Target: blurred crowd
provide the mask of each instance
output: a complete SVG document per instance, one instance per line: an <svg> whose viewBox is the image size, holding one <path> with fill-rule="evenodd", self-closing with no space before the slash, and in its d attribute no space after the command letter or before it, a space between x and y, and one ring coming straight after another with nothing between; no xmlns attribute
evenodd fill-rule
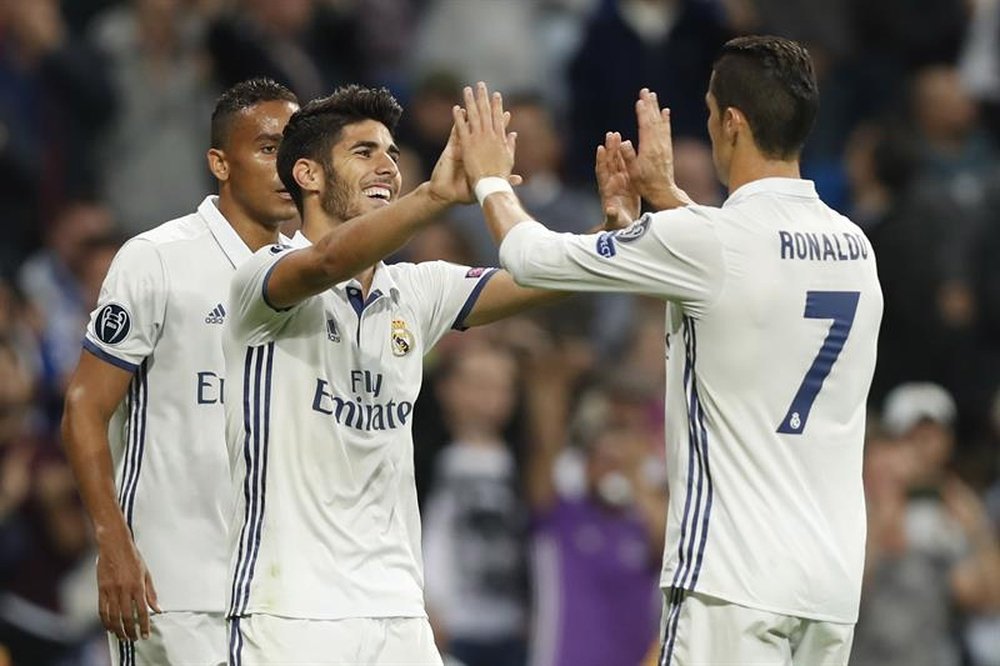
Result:
<svg viewBox="0 0 1000 666"><path fill-rule="evenodd" d="M124 239L191 210L214 187L205 164L211 108L221 89L250 76L271 75L307 101L349 81L389 87L407 108L398 136L405 188L425 179L451 129L450 109L464 84L481 78L504 93L519 137L516 169L526 180L519 193L527 208L553 229L580 233L601 220L592 177L594 148L608 129L635 139L633 101L646 85L672 108L677 182L699 203L720 204L726 195L715 179L705 125L704 95L715 51L730 36L768 31L808 43L823 93L820 114L802 164L825 200L864 228L876 250L885 304L864 471L870 523L865 585L852 663L862 666L1000 666L1000 26L1000 0L98 0L0 0L0 205L5 233L0 248L0 666L98 666L108 659L97 616L92 539L61 447L58 428L64 387L80 353L81 333L111 259ZM637 666L655 649L660 603L657 586L667 491L663 450L664 327L661 303L623 296L579 296L536 314L446 338L427 359L427 377L414 422L417 481L423 510L427 604L439 643L453 664L473 666ZM465 207L420 234L394 260L445 259L469 265L494 265L498 259L477 207Z"/></svg>

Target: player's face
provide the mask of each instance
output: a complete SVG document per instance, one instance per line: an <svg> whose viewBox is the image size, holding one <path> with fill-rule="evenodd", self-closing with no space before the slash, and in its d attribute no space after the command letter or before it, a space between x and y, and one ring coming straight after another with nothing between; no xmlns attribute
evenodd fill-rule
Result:
<svg viewBox="0 0 1000 666"><path fill-rule="evenodd" d="M299 108L296 104L285 101L268 101L257 104L238 114L233 121L228 142L224 150L229 169L227 184L234 199L252 219L268 226L272 226L295 217L297 212L290 196L279 179L276 168L276 160L283 130L289 118Z"/></svg>
<svg viewBox="0 0 1000 666"><path fill-rule="evenodd" d="M345 221L387 205L398 196L401 185L401 176L398 168L399 150L386 126L376 120L365 120L344 126L340 138L333 148L331 157L332 173L327 174L321 198L322 207L327 214L340 221Z"/></svg>
<svg viewBox="0 0 1000 666"><path fill-rule="evenodd" d="M728 185L729 165L731 157L731 147L724 137L721 114L714 95L709 91L706 95L706 104L708 108L709 115L707 123L707 127L712 146L713 161L718 178L724 185Z"/></svg>

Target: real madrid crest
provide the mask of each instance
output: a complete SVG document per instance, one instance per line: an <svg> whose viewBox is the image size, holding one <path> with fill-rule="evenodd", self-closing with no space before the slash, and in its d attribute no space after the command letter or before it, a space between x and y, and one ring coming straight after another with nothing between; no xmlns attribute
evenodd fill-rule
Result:
<svg viewBox="0 0 1000 666"><path fill-rule="evenodd" d="M391 342L392 351L395 356L403 356L410 352L414 346L414 338L412 333L407 329L405 321L400 319L392 319Z"/></svg>

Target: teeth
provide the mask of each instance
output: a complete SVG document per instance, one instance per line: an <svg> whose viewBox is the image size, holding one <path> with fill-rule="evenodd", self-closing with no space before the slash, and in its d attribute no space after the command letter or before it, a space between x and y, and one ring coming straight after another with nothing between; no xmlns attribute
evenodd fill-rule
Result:
<svg viewBox="0 0 1000 666"><path fill-rule="evenodd" d="M389 188L374 186L364 189L362 193L366 196L371 197L375 197L386 200L390 200L391 194Z"/></svg>

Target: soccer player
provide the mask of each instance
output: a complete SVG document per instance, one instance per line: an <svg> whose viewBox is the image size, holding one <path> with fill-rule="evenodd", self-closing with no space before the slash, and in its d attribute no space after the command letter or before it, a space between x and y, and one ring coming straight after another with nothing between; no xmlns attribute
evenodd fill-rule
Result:
<svg viewBox="0 0 1000 666"><path fill-rule="evenodd" d="M449 330L485 324L553 297L551 293L518 287L506 272L437 262L387 265L379 261L454 203L473 200L451 136L428 182L395 201L401 183L393 131L403 109L387 91L348 86L307 104L289 120L279 154L278 171L302 214L303 226L287 248L279 245L258 251L235 275L224 343L228 381L227 428L237 503L232 548L234 560L230 584L231 664L441 664L424 610L420 526L414 481L412 414L422 380L423 356Z"/></svg>
<svg viewBox="0 0 1000 666"><path fill-rule="evenodd" d="M861 472L866 399L873 372L882 300L872 248L858 227L823 204L810 181L801 179L798 158L818 108L818 91L809 54L795 42L773 37L745 37L727 42L715 63L706 98L715 166L730 195L721 208L686 204L670 173L669 115L646 90L637 105L640 128L638 156L627 143L619 147L633 186L660 212L646 215L624 230L594 235L553 234L528 217L503 179L511 170L511 157L504 134L501 99L490 98L484 85L465 91L465 109L455 113L464 167L483 203L487 220L500 247L501 261L521 284L549 288L646 293L664 298L669 336L666 423L670 495L661 585L665 595L661 664L799 664L813 666L847 663L859 604L866 524Z"/></svg>
<svg viewBox="0 0 1000 666"><path fill-rule="evenodd" d="M143 664L216 666L227 662L224 608L229 557L227 531L231 499L222 403L232 395L225 377L221 339L223 322L229 314L229 282L235 270L259 247L277 242L280 223L297 215L294 204L278 178L275 166L282 129L298 106L293 92L271 80L253 79L236 85L220 96L212 117L208 164L219 185L219 195L206 198L192 214L165 223L130 240L116 255L85 334L84 349L68 390L63 421L64 442L97 537L99 609L103 624L112 634L112 656L116 666Z"/></svg>

